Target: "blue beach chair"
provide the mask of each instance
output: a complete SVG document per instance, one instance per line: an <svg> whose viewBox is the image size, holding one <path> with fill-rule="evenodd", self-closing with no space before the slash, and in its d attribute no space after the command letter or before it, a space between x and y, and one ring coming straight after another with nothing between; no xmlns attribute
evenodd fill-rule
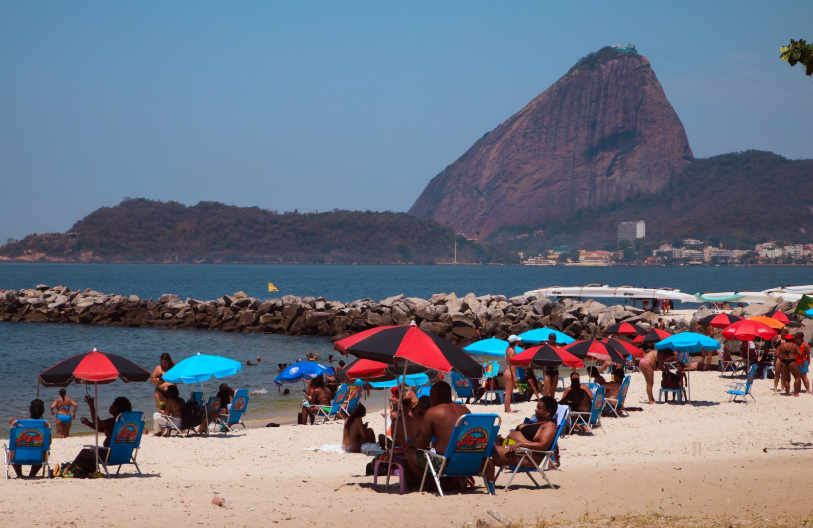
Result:
<svg viewBox="0 0 813 528"><path fill-rule="evenodd" d="M358 386L351 386L350 388L346 405L341 412L347 417L355 409L360 400L362 393L362 387Z"/></svg>
<svg viewBox="0 0 813 528"><path fill-rule="evenodd" d="M321 423L337 421L342 417L342 412L348 400L350 389L347 384L342 384L337 391L331 406L320 406L314 421L314 423L321 418L320 424Z"/></svg>
<svg viewBox="0 0 813 528"><path fill-rule="evenodd" d="M145 415L140 412L124 412L117 416L109 447L104 454L100 453L99 462L104 470L106 477L111 478L107 466L119 466L115 474L119 474L122 465L129 464L134 465L138 474L142 476L136 460L145 424Z"/></svg>
<svg viewBox="0 0 813 528"><path fill-rule="evenodd" d="M51 471L49 463L51 436L50 427L46 420L23 419L12 422L8 445L4 444L6 480L8 480L10 465L30 466L42 465L43 475L51 479Z"/></svg>
<svg viewBox="0 0 813 528"><path fill-rule="evenodd" d="M491 380L490 384L491 389L484 392L482 399L482 401L487 404L489 395L494 395L496 403L502 403L505 396L505 390L496 389L494 384L499 373L499 361L491 361L484 364L484 380Z"/></svg>
<svg viewBox="0 0 813 528"><path fill-rule="evenodd" d="M455 401L459 400L462 404L466 398L466 400L475 398L474 392L469 379L464 377L456 371L452 371L451 376L452 386L456 394Z"/></svg>
<svg viewBox="0 0 813 528"><path fill-rule="evenodd" d="M545 451L541 451L524 448L517 448L515 453L521 456L519 463L515 466L500 467L495 477L495 482L504 469L511 473L511 477L503 489L509 488L515 476L519 473L526 473L538 489L541 487L534 477L532 473L537 472L544 478L550 488L554 487L545 472L553 465L558 466L558 460L556 460L556 450L559 439L567 429L570 418L570 411L569 407L563 405L559 407L565 411L557 414L557 422L558 426L555 438L549 450ZM542 455L542 460L538 464L533 457L535 455ZM528 460L534 467L523 467L523 463Z"/></svg>
<svg viewBox="0 0 813 528"><path fill-rule="evenodd" d="M590 412L575 412L571 413L572 423L570 431L571 433L577 426L581 425L585 426L592 434L594 426L600 426L600 418L601 412L604 406L604 387L598 387L594 395L591 410Z"/></svg>
<svg viewBox="0 0 813 528"><path fill-rule="evenodd" d="M616 417L621 417L621 413L625 413L626 417L630 415L628 413L623 407L627 394L631 380L631 376L627 375L624 379L620 388L618 396L615 398L605 398L604 403L604 408L608 409L616 415Z"/></svg>
<svg viewBox="0 0 813 528"><path fill-rule="evenodd" d="M233 427L237 425L242 425L246 429L243 419L249 403L249 396L248 389L240 389L236 391L232 401L231 407L228 414L221 414L221 424L226 427L229 431L233 431Z"/></svg>
<svg viewBox="0 0 813 528"><path fill-rule="evenodd" d="M726 392L730 395L729 401L737 401L737 398L741 397L743 402L747 403L745 396L750 396L755 402L755 399L751 393L751 388L756 375L756 365L751 365L745 383L740 382L728 385L731 389Z"/></svg>
<svg viewBox="0 0 813 528"><path fill-rule="evenodd" d="M498 414L468 414L458 417L445 453L442 455L433 453L427 450L418 450L428 458L419 491L423 491L427 475L430 471L434 479L439 493L443 497L443 493L440 483L440 478L447 477L463 477L464 486L467 477L478 476L483 477L487 462L491 455L501 422ZM440 459L440 467L436 469L433 463L433 459ZM489 494L493 494L493 490L488 490Z"/></svg>

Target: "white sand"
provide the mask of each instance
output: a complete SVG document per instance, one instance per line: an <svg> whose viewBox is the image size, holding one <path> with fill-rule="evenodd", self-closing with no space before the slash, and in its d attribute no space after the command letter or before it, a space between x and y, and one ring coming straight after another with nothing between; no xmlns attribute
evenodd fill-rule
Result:
<svg viewBox="0 0 813 528"><path fill-rule="evenodd" d="M460 526L493 508L515 520L578 518L585 513L657 512L678 515L770 516L784 514L810 514L812 427L813 397L805 393L797 398L773 394L773 380L757 380L754 387L755 402L743 404L728 403L724 385L730 381L713 372L692 373L692 395L696 401L690 405L646 405L642 375L634 374L627 405L645 408L623 419L603 418L605 432L561 439L563 469L547 473L558 489L534 489L522 474L515 480L523 487L497 491L496 497L487 496L481 486L476 493L439 497L433 493L384 493L372 487L372 477L363 476L367 456L306 451L306 447L341 443L341 425L287 426L201 438L144 438L138 460L145 477L137 477L127 465L121 478L88 480L10 480L4 484L0 512L4 524L123 526L137 523L149 526L199 525L292 526ZM52 461L70 461L89 437L53 440ZM531 413L535 403L514 404L521 414L503 415L503 434ZM210 504L214 492L231 501L229 512ZM380 430L380 415L367 416L375 431ZM477 405L471 410L491 413L499 407ZM701 442L702 455L693 456L693 442Z"/></svg>

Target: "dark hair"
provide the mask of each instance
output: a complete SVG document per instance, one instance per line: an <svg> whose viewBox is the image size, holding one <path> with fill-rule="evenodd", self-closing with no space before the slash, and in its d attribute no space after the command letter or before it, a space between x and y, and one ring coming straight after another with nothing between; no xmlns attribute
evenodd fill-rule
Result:
<svg viewBox="0 0 813 528"><path fill-rule="evenodd" d="M231 388L226 384L228 383L221 383L219 387L219 391L221 392L226 391L231 391Z"/></svg>
<svg viewBox="0 0 813 528"><path fill-rule="evenodd" d="M430 398L434 405L449 403L452 401L452 393L451 386L446 381L439 381L432 385L430 392Z"/></svg>
<svg viewBox="0 0 813 528"><path fill-rule="evenodd" d="M580 386L580 381L579 377L571 377L571 387L574 388L579 388Z"/></svg>
<svg viewBox="0 0 813 528"><path fill-rule="evenodd" d="M543 396L540 400L552 416L557 414L558 409L558 404L556 400L550 396Z"/></svg>
<svg viewBox="0 0 813 528"><path fill-rule="evenodd" d="M363 418L366 414L366 409L364 405L360 401L349 415L345 421L344 428L345 433L349 432L349 428L355 420Z"/></svg>
<svg viewBox="0 0 813 528"><path fill-rule="evenodd" d="M323 375L320 374L312 379L311 383L311 387L316 388L324 388L325 384Z"/></svg>
<svg viewBox="0 0 813 528"><path fill-rule="evenodd" d="M60 396L64 398L66 395L66 390L65 388L61 388L59 391Z"/></svg>
<svg viewBox="0 0 813 528"><path fill-rule="evenodd" d="M345 362L344 360L340 360L338 364L340 367L344 367L345 366Z"/></svg>
<svg viewBox="0 0 813 528"><path fill-rule="evenodd" d="M424 410L431 408L431 400L429 396L423 395L425 396L422 396L418 399L417 408L420 408Z"/></svg>
<svg viewBox="0 0 813 528"><path fill-rule="evenodd" d="M165 352L161 355L160 360L161 361L166 360L170 364L170 368L174 367L175 363L172 359L170 355L170 354Z"/></svg>
<svg viewBox="0 0 813 528"><path fill-rule="evenodd" d="M180 397L179 391L176 385L169 385L169 387L167 387L166 392L167 396L172 399L176 399Z"/></svg>
<svg viewBox="0 0 813 528"><path fill-rule="evenodd" d="M572 379L575 378L579 378L580 376L578 372L579 371L573 370L570 375L569 377Z"/></svg>
<svg viewBox="0 0 813 528"><path fill-rule="evenodd" d="M45 409L44 402L39 399L35 399L31 402L29 410L31 419L42 419Z"/></svg>
<svg viewBox="0 0 813 528"><path fill-rule="evenodd" d="M596 366L588 366L587 371L590 376L595 378L595 377L599 375L599 372Z"/></svg>
<svg viewBox="0 0 813 528"><path fill-rule="evenodd" d="M113 405L119 413L128 412L132 412L132 406L130 401L125 397L118 397L113 401Z"/></svg>

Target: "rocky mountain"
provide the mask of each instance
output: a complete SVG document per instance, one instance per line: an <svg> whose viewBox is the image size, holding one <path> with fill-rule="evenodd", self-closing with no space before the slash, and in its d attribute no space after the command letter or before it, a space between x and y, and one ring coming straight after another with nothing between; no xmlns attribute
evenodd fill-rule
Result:
<svg viewBox="0 0 813 528"><path fill-rule="evenodd" d="M469 236L484 239L504 225L519 224L531 225L571 214L583 208L602 206L642 193L653 193L667 186L693 157L683 126L666 97L647 59L633 52L622 52L606 47L578 61L569 72L520 111L478 141L461 157L432 180L409 211L412 215L437 221Z"/></svg>
<svg viewBox="0 0 813 528"><path fill-rule="evenodd" d="M203 202L189 207L176 202L165 202L142 199L126 199L117 206L100 208L74 224L68 233L35 234L0 247L0 260L86 262L178 262L207 263L245 262L268 263L429 263L452 259L456 241L458 262L511 262L519 260L502 246L475 243L455 234L450 228L402 213L346 211L336 210L322 213L276 212L253 207L236 207L214 202Z"/></svg>

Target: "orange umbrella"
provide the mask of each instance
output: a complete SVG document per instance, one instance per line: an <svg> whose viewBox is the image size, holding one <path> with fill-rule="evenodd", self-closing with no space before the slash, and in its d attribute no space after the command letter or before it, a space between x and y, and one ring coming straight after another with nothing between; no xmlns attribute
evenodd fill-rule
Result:
<svg viewBox="0 0 813 528"><path fill-rule="evenodd" d="M779 320L770 317L762 316L755 316L748 319L750 320L757 321L762 323L774 329L779 330L786 326L786 324Z"/></svg>

